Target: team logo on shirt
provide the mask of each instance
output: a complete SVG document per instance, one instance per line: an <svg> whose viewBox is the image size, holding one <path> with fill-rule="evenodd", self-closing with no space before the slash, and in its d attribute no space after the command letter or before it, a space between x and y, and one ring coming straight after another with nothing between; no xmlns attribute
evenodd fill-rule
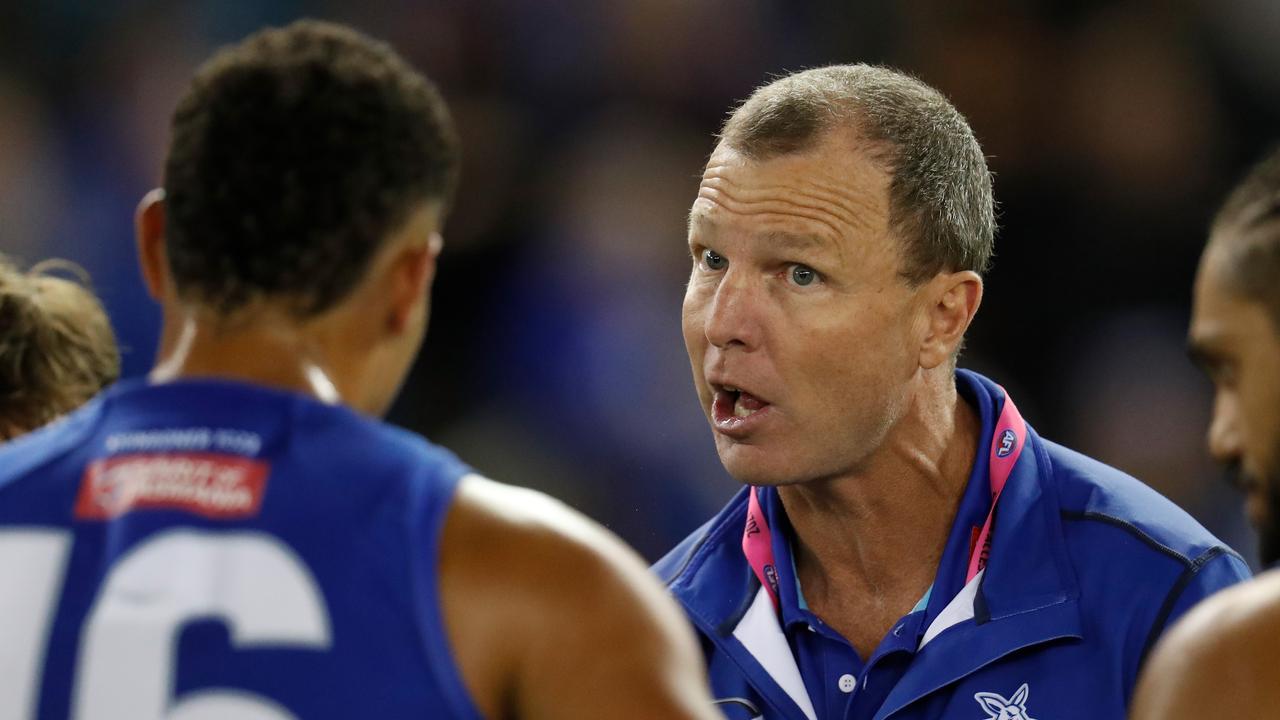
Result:
<svg viewBox="0 0 1280 720"><path fill-rule="evenodd" d="M996 456L1001 458L1006 457L1013 451L1017 443L1017 437L1015 433L1012 429L1006 429L1001 435L999 442L999 446L997 449Z"/></svg>
<svg viewBox="0 0 1280 720"><path fill-rule="evenodd" d="M1000 694L989 692L981 692L975 693L974 698L988 714L987 720L1036 720L1027 714L1026 704L1029 694L1029 685L1024 682L1010 698L1006 699Z"/></svg>

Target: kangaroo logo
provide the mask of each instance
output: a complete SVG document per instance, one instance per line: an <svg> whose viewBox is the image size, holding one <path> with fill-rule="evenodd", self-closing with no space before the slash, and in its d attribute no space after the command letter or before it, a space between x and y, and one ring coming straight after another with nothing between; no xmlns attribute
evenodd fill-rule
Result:
<svg viewBox="0 0 1280 720"><path fill-rule="evenodd" d="M1026 705L1029 694L1029 684L1023 683L1011 698L1007 699L997 693L987 692L981 692L975 693L974 698L988 714L987 720L1036 720L1027 714Z"/></svg>
<svg viewBox="0 0 1280 720"><path fill-rule="evenodd" d="M1017 441L1017 437L1013 430L1007 428L1002 434L999 442L999 446L995 455L1002 458L1007 456L1011 453L1015 446Z"/></svg>

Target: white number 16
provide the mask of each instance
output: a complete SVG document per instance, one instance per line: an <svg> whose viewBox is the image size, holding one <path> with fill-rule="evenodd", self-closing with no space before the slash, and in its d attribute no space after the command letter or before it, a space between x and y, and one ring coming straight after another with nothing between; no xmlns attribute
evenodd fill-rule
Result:
<svg viewBox="0 0 1280 720"><path fill-rule="evenodd" d="M215 689L200 691L175 704L172 693L176 668L173 657L178 632L191 620L218 617L227 625L232 645L237 648L290 647L323 650L330 646L330 618L321 592L304 562L276 537L256 532L216 533L186 529L163 532L131 549L108 573L81 629L71 716L77 720L105 720L125 717L138 720L288 720L294 716L274 702L242 691ZM0 530L0 679L0 720L29 720L35 717L46 643L56 611L72 540L70 532L50 529Z"/></svg>

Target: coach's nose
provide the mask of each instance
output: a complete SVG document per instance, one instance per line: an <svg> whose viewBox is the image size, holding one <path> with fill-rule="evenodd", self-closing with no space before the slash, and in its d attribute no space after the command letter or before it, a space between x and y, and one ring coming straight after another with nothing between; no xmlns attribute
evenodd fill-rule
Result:
<svg viewBox="0 0 1280 720"><path fill-rule="evenodd" d="M762 336L761 319L761 289L746 272L729 268L711 296L704 319L704 332L709 343L722 350L734 348L750 351L758 347Z"/></svg>

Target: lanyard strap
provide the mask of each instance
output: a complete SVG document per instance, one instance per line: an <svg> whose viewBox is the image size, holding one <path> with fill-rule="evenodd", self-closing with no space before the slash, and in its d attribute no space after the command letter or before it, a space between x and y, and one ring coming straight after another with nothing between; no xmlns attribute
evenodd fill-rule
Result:
<svg viewBox="0 0 1280 720"><path fill-rule="evenodd" d="M755 574L768 593L776 610L780 609L779 600L778 579L774 554L772 546L772 533L758 500L757 487L750 487L747 520L742 542L743 550Z"/></svg>
<svg viewBox="0 0 1280 720"><path fill-rule="evenodd" d="M991 445L989 463L989 475L991 495L991 507L971 552L966 575L966 584L987 566L993 534L993 524L997 503L1015 464L1025 446L1026 434L1026 424L1009 395L1005 391L1005 401L994 431Z"/></svg>
<svg viewBox="0 0 1280 720"><path fill-rule="evenodd" d="M1025 446L1026 436L1026 424L1009 395L1005 392L1004 404L993 433L989 461L989 474L991 498L991 508L983 525L976 536L967 567L966 585L986 566L990 551L996 505L1016 462ZM742 543L743 551L753 571L769 595L775 609L780 608L778 577L772 543L772 534L758 497L758 487L751 487L745 528Z"/></svg>

